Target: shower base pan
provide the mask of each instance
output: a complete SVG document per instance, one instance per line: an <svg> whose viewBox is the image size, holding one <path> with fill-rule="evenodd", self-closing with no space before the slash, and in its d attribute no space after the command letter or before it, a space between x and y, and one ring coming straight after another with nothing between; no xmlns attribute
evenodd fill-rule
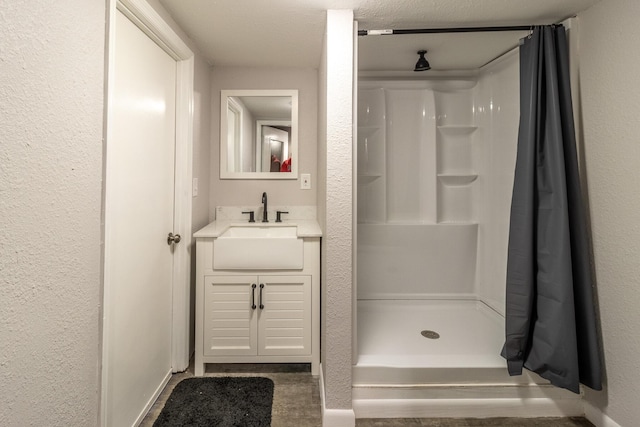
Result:
<svg viewBox="0 0 640 427"><path fill-rule="evenodd" d="M358 305L358 358L353 370L353 406L357 418L435 417L556 416L577 416L583 413L580 396L551 386L546 381L535 374L525 371L522 376L509 377L506 367L506 362L500 355L504 339L504 317L479 300L359 300Z"/></svg>
<svg viewBox="0 0 640 427"><path fill-rule="evenodd" d="M505 360L499 355L504 341L504 318L482 302L474 300L360 300L358 304L358 365L370 366L423 367L467 367L502 368L506 366ZM440 338L430 339L425 337L420 333L426 330L436 332Z"/></svg>

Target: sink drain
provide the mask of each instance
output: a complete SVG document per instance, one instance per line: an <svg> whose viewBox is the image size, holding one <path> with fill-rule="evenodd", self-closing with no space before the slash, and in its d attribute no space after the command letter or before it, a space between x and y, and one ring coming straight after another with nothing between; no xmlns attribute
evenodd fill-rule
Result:
<svg viewBox="0 0 640 427"><path fill-rule="evenodd" d="M423 330L422 332L421 330L421 335L426 338L431 339L436 339L440 338L440 336L437 332L430 330Z"/></svg>

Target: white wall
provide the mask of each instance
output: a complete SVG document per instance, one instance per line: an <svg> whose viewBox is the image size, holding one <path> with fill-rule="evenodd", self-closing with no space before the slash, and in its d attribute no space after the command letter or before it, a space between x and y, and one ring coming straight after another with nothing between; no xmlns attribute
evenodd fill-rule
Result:
<svg viewBox="0 0 640 427"><path fill-rule="evenodd" d="M316 158L317 154L318 86L318 73L317 69L295 68L269 68L263 69L239 67L214 67L211 72L211 113L210 194L209 218L213 221L216 206L241 205L260 205L262 192L267 191L270 205L315 205L317 196L317 169ZM219 171L220 139L220 89L297 89L299 101L299 133L298 138L299 164L298 173L311 173L312 190L300 190L300 180L221 180Z"/></svg>
<svg viewBox="0 0 640 427"><path fill-rule="evenodd" d="M517 48L483 69L475 89L474 111L477 128L474 140L474 155L477 159L478 178L475 184L478 210L478 239L477 292L481 299L504 315L505 309L506 267L511 203L517 145L519 118L519 56Z"/></svg>
<svg viewBox="0 0 640 427"><path fill-rule="evenodd" d="M635 426L640 418L640 406L637 399L640 386L639 354L640 300L640 200L637 193L640 182L640 118L640 81L637 77L640 59L637 53L640 48L640 3L636 0L603 0L578 16L580 86L582 114L582 138L583 169L588 187L590 213L600 318L602 333L606 374L606 389L600 393L586 389L585 401L622 426Z"/></svg>
<svg viewBox="0 0 640 427"><path fill-rule="evenodd" d="M0 246L1 295L0 300L0 426L47 425L95 426L98 422L101 282L101 215L104 57L106 1L69 0L62 2L33 0L28 2L3 1L0 22L0 218L3 242Z"/></svg>
<svg viewBox="0 0 640 427"><path fill-rule="evenodd" d="M327 205L327 107L327 43L325 32L323 44L322 54L318 72L318 133L317 156L317 212L318 222L323 233L326 229ZM324 318L322 315L326 310L326 302L324 298L321 298L321 321L323 325L321 328L321 363L325 364L327 334L324 331ZM326 262L321 262L321 279L327 276L327 266ZM321 244L321 261L326 259L326 245Z"/></svg>
<svg viewBox="0 0 640 427"><path fill-rule="evenodd" d="M210 66L206 63L197 50L191 50L195 52L194 73L194 85L193 164L193 178L198 179L198 195L193 198L192 211L192 233L198 230L209 222L209 204L210 170L209 166L210 152L210 133L211 129L209 120L211 112L211 97ZM191 257L191 276L190 280L191 292L191 300L189 349L194 350L195 318L195 278L196 266L195 241L193 241L190 251Z"/></svg>
<svg viewBox="0 0 640 427"><path fill-rule="evenodd" d="M194 84L194 127L193 150L193 177L198 179L198 194L193 200L192 223L194 232L208 223L209 215L210 157L211 147L210 143L211 135L210 119L211 109L211 92L210 67L202 58L196 50L195 57Z"/></svg>
<svg viewBox="0 0 640 427"><path fill-rule="evenodd" d="M428 299L441 297L454 298L468 298L475 294L477 231L479 227L475 224L358 224L358 280L357 299Z"/></svg>
<svg viewBox="0 0 640 427"><path fill-rule="evenodd" d="M323 158L320 163L324 169L320 174L326 176L326 182L321 191L323 199L317 202L322 211L319 216L323 228L322 249L322 352L321 357L323 372L326 409L351 410L351 372L353 257L353 175L352 171L353 147L352 135L353 131L353 12L349 10L328 10L327 15L327 26L322 70L320 76L326 75L326 86L321 85L321 109L319 122L323 125L318 134L326 139L318 144L326 147L326 162ZM327 425L340 425L336 423Z"/></svg>

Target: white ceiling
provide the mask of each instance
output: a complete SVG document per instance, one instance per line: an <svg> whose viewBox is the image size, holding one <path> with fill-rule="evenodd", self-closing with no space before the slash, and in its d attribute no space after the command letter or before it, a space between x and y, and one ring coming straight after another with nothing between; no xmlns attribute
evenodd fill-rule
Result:
<svg viewBox="0 0 640 427"><path fill-rule="evenodd" d="M267 118L277 120L286 120L291 121L291 110L292 112L291 96L240 96L239 98L246 108L250 111L254 118L259 119Z"/></svg>
<svg viewBox="0 0 640 427"><path fill-rule="evenodd" d="M396 29L549 24L560 21L592 6L599 0L160 0L176 21L196 44L210 63L215 66L278 67L319 67L327 9L353 9L360 29ZM364 70L389 71L412 70L418 57L416 53L420 48L428 50L427 58L434 70L475 69L517 45L518 40L524 33L502 33L484 33L376 36L359 37L359 69Z"/></svg>

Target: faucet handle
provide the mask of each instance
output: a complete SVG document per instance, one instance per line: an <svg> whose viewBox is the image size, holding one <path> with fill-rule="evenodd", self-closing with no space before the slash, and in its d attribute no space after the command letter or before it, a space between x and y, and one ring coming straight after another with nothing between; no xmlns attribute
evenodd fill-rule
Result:
<svg viewBox="0 0 640 427"><path fill-rule="evenodd" d="M278 223L282 222L281 215L282 214L287 214L290 212L286 211L278 211L280 210L276 211L276 221L274 221Z"/></svg>
<svg viewBox="0 0 640 427"><path fill-rule="evenodd" d="M255 221L254 215L254 211L243 211L242 214L249 214L249 223L254 223Z"/></svg>

